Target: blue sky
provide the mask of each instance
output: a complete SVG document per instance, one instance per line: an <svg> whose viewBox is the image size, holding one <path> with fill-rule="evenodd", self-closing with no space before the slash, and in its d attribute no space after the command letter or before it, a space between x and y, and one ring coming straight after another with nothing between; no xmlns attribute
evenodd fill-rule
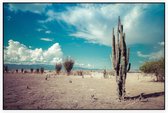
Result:
<svg viewBox="0 0 168 113"><path fill-rule="evenodd" d="M111 53L111 46L112 28L117 28L117 21L119 15L121 17L121 21L124 27L124 31L126 34L126 39L127 45L130 49L130 63L132 63L132 69L138 69L141 64L145 61L157 59L164 56L164 4L90 4L72 4L62 4L58 3L52 4L37 4L4 4L4 17L3 15L4 21L4 63L19 64L54 64L57 62L61 62L68 56L75 60L75 65L80 67L105 69L111 69L112 65L109 56Z"/></svg>

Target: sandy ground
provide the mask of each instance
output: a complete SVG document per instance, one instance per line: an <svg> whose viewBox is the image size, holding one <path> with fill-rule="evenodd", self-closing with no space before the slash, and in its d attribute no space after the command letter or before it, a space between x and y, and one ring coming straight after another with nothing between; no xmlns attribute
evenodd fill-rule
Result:
<svg viewBox="0 0 168 113"><path fill-rule="evenodd" d="M151 82L154 78L151 76L144 76L139 73L128 73L126 84L126 94L127 100L121 102L117 100L116 89L116 84L114 75L108 79L104 79L100 73L92 73L92 79L90 76L86 76L83 78L80 76L70 76L60 75L55 77L51 75L46 81L46 75L36 74L4 74L3 81L4 86L3 93L3 109L164 109L165 104L164 101L164 83L158 82ZM139 94L144 93L145 99L136 98Z"/></svg>

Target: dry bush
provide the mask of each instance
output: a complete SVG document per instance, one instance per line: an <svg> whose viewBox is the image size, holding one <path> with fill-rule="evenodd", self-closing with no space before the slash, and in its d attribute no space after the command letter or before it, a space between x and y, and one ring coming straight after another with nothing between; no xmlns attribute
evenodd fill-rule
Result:
<svg viewBox="0 0 168 113"><path fill-rule="evenodd" d="M74 60L73 60L69 58L67 58L64 62L63 64L65 69L67 73L67 75L70 75L70 73L72 69L74 64Z"/></svg>
<svg viewBox="0 0 168 113"><path fill-rule="evenodd" d="M158 81L159 82L163 82L165 78L165 66L164 62L165 64L164 58L162 58L156 61L152 61L146 62L139 68L140 70L141 71L148 74L148 73L152 73L155 74L157 82Z"/></svg>
<svg viewBox="0 0 168 113"><path fill-rule="evenodd" d="M62 68L62 64L60 63L56 63L55 67L57 75L58 74L59 74Z"/></svg>

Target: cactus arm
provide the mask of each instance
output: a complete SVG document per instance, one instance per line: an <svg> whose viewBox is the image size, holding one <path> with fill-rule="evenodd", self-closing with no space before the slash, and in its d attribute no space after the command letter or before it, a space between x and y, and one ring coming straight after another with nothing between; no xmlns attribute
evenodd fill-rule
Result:
<svg viewBox="0 0 168 113"><path fill-rule="evenodd" d="M131 67L131 63L129 63L127 70L127 72L129 72Z"/></svg>
<svg viewBox="0 0 168 113"><path fill-rule="evenodd" d="M130 50L130 48L128 48L127 51L127 60L126 58L127 61L127 65L129 62Z"/></svg>
<svg viewBox="0 0 168 113"><path fill-rule="evenodd" d="M117 35L116 49L116 67L117 73L119 73L120 63L120 59L121 55L120 57L121 53L120 47L119 36L119 27L118 25ZM119 26L120 23L118 23Z"/></svg>
<svg viewBox="0 0 168 113"><path fill-rule="evenodd" d="M112 52L113 54L112 53L113 64L114 70L116 66L116 48L115 41L114 28L113 29L113 34L111 35L113 35L112 48Z"/></svg>

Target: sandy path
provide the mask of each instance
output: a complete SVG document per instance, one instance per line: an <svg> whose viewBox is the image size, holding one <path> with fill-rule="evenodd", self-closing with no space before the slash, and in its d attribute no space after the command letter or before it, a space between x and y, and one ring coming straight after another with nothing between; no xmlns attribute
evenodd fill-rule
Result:
<svg viewBox="0 0 168 113"><path fill-rule="evenodd" d="M54 78L53 76L45 80L46 75L16 74L4 74L4 109L164 109L164 95L160 96L153 96L155 97L150 96L147 99L147 101L131 100L120 102L115 98L117 98L116 93L116 88L115 77L108 79L104 79L101 77L92 77L94 78L87 77L83 78L78 76L57 76ZM151 94L159 92L164 92L164 83L149 82L154 78L150 77L151 76L145 77L139 74L139 79L137 74L129 73L128 76L126 85L127 97L131 97L139 95L140 93Z"/></svg>

